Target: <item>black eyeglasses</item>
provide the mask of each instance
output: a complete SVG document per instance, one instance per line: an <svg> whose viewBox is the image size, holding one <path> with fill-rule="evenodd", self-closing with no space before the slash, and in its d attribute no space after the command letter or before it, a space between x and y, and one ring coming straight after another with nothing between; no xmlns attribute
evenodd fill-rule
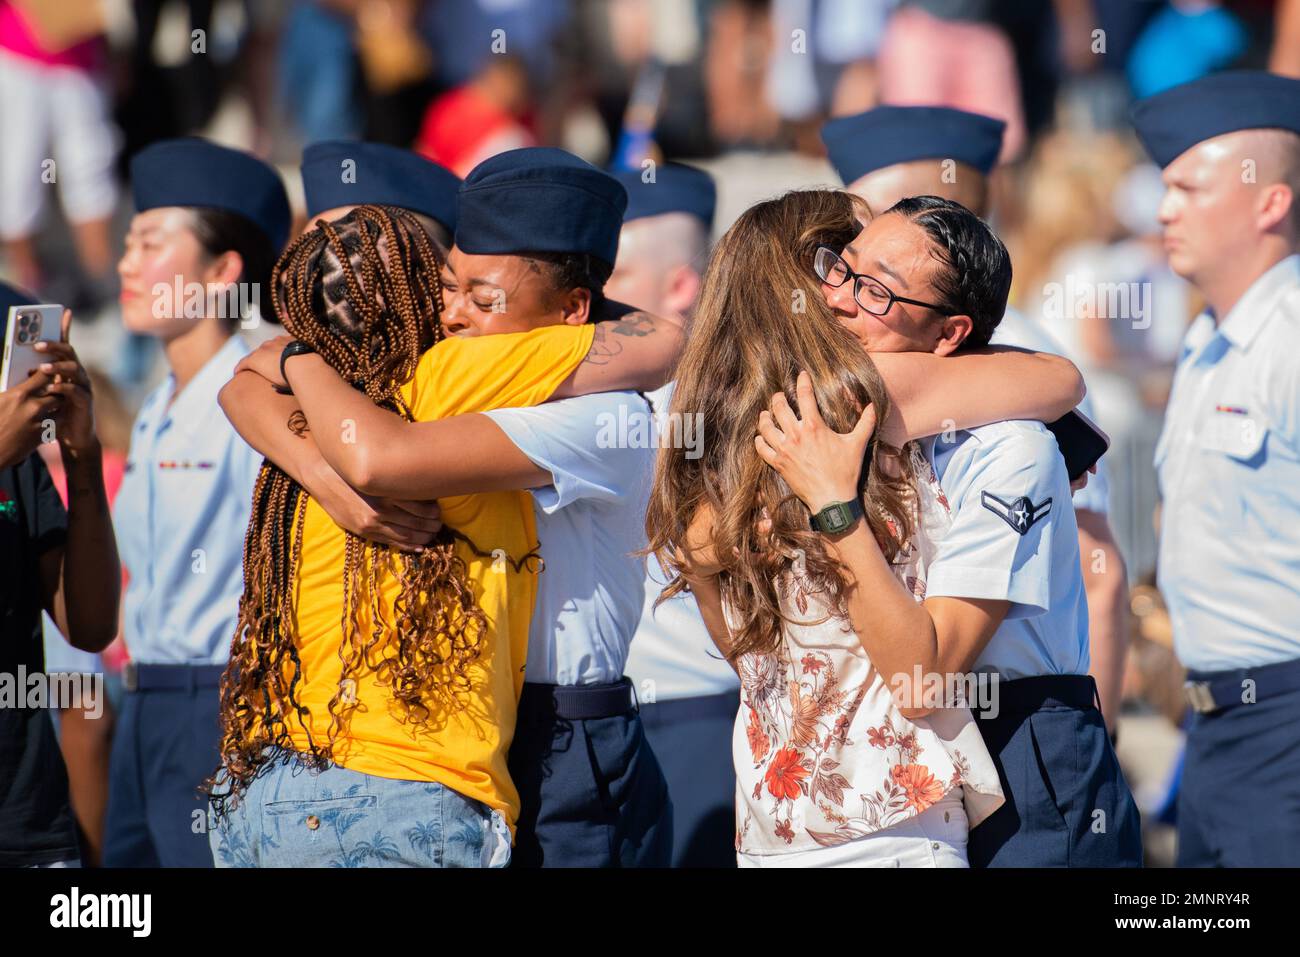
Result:
<svg viewBox="0 0 1300 957"><path fill-rule="evenodd" d="M932 309L945 314L950 313L945 307L896 295L888 286L871 276L854 272L834 250L826 246L818 246L814 259L814 270L819 279L831 286L837 288L854 279L853 298L861 308L876 316L885 316L896 301Z"/></svg>

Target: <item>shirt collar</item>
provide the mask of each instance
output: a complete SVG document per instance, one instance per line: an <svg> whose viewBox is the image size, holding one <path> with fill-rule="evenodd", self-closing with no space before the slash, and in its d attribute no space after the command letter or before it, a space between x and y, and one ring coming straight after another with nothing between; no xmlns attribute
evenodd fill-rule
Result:
<svg viewBox="0 0 1300 957"><path fill-rule="evenodd" d="M1219 324L1219 331L1237 348L1245 350L1265 324L1272 318L1278 298L1288 290L1300 287L1300 254L1292 254L1277 263L1255 280Z"/></svg>
<svg viewBox="0 0 1300 957"><path fill-rule="evenodd" d="M237 334L231 336L216 354L205 363L191 381L177 394L164 414L164 420L183 420L193 422L216 406L218 393L231 377L240 359L249 352L249 348L242 338ZM175 387L175 377L169 375L167 394Z"/></svg>

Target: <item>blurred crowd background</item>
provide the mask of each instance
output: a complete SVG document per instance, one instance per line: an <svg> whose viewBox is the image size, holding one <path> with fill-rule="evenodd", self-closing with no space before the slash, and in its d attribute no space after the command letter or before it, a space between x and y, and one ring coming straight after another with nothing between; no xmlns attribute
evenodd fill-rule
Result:
<svg viewBox="0 0 1300 957"><path fill-rule="evenodd" d="M1172 862L1170 815L1181 750L1182 677L1154 581L1158 503L1151 459L1183 330L1202 305L1165 262L1157 213L1162 191L1159 171L1147 162L1126 120L1131 101L1215 70L1248 65L1300 76L1300 1L1011 0L0 0L0 199L1 277L75 310L73 342L94 372L101 441L110 456L108 481L119 482L135 406L165 373L156 342L124 333L118 320L116 264L132 205L122 177L129 156L154 140L193 133L255 152L277 164L302 215L298 163L303 145L323 139L362 138L416 149L463 175L482 159L518 145L559 145L601 165L625 165L644 155L687 161L712 171L719 186L718 235L748 204L793 187L839 185L817 136L823 121L883 103L947 105L1004 118L1009 127L993 187L993 223L1012 251L1015 274L1012 303L1053 333L1084 372L1111 449L1111 522L1128 563L1132 635L1118 750L1146 820L1150 864ZM1138 298L1117 312L1075 293L1118 283ZM125 654L115 646L102 665L111 676ZM51 647L50 670L64 659Z"/></svg>

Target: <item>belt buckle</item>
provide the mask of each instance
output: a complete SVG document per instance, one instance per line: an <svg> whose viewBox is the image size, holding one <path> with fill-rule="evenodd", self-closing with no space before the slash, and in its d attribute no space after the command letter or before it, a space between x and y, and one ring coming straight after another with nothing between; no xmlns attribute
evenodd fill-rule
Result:
<svg viewBox="0 0 1300 957"><path fill-rule="evenodd" d="M1208 682L1200 681L1186 681L1184 687L1185 696L1192 709L1199 713L1207 713L1217 710L1217 706L1215 702Z"/></svg>
<svg viewBox="0 0 1300 957"><path fill-rule="evenodd" d="M129 661L124 664L122 671L122 682L124 690L128 692L134 692L138 690L138 675L136 663L132 661Z"/></svg>

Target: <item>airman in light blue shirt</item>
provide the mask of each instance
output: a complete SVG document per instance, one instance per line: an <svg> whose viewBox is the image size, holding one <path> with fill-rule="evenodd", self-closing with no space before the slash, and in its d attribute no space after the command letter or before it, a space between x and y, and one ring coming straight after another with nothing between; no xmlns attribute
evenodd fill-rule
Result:
<svg viewBox="0 0 1300 957"><path fill-rule="evenodd" d="M1154 461L1163 499L1157 579L1170 613L1175 649L1187 672L1186 694L1190 710L1177 806L1177 862L1180 867L1295 867L1300 865L1300 533L1300 350L1300 178L1300 79L1258 71L1228 71L1199 78L1138 102L1132 112L1135 130L1160 167L1166 188L1159 212L1171 269L1202 293L1208 309L1191 324L1184 340Z"/></svg>
<svg viewBox="0 0 1300 957"><path fill-rule="evenodd" d="M1217 325L1209 312L1198 317L1187 332L1155 458L1163 501L1158 581L1171 614L1176 652L1183 665L1201 672L1260 666L1300 657L1300 551L1294 531L1300 512L1300 254L1283 259L1260 277Z"/></svg>
<svg viewBox="0 0 1300 957"><path fill-rule="evenodd" d="M287 196L277 171L254 156L195 137L152 143L131 159L132 192L136 208L118 265L124 328L160 340L171 375L146 400L133 427L124 478L115 501L114 523L128 583L123 604L123 632L131 660L123 671L124 695L112 751L102 860L108 867L211 867L207 805L199 791L220 763L220 684L236 629L242 586L243 543L261 459L236 433L221 411L218 394L248 350L237 329L260 320L260 304L270 302L271 273L291 223Z"/></svg>
<svg viewBox="0 0 1300 957"><path fill-rule="evenodd" d="M236 434L218 405L218 393L249 348L239 336L233 336L173 400L174 380L170 375L146 400L134 425L125 475L116 501L114 517L122 560L130 574L124 602L124 637L133 662L150 664L224 665L234 632L243 584L242 567L243 539L249 520L251 493L263 458Z"/></svg>

